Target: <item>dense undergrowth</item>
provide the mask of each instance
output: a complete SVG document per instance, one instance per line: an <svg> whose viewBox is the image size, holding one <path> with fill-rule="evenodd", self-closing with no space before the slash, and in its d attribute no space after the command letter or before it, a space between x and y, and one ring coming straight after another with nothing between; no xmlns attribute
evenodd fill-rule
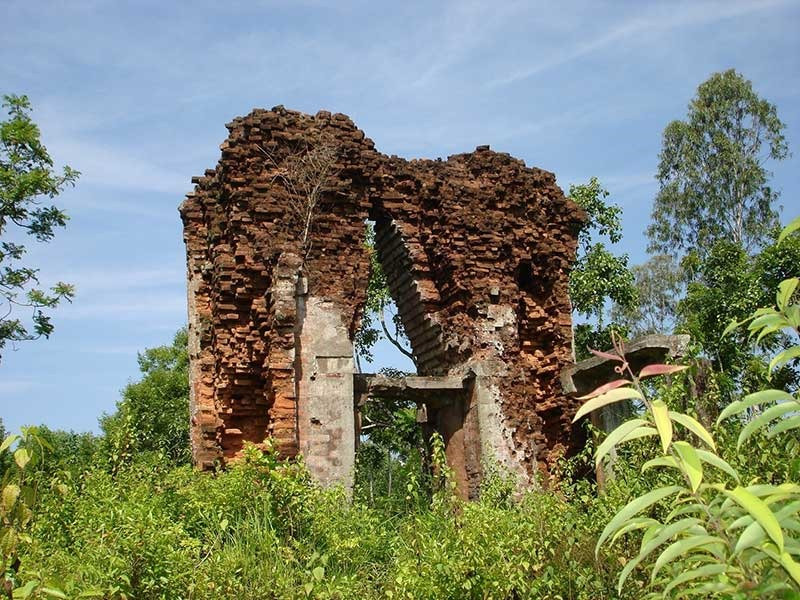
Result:
<svg viewBox="0 0 800 600"><path fill-rule="evenodd" d="M496 474L485 484L480 502L458 503L447 484L430 495L430 482L397 473L395 497L382 497L373 502L357 494L351 501L342 489L323 490L313 484L301 462L279 464L273 455L252 448L245 463L214 475L198 473L187 467L167 468L156 455L145 456L114 473L99 467L75 475L59 474L41 494L30 542L21 556L20 581L36 580L71 597L124 598L596 598L611 597L619 560L608 555L595 562L593 544L603 523L626 493L614 486L599 500L585 484L557 492L532 492L512 499L514 483Z"/></svg>
<svg viewBox="0 0 800 600"><path fill-rule="evenodd" d="M515 482L498 472L487 479L478 502L460 503L445 479L420 478L414 464L396 465L392 495L369 496L365 486L357 486L352 499L341 489L323 490L313 483L302 462L280 463L272 453L250 448L244 462L217 474L199 473L187 466L171 467L160 454L147 453L115 469L99 455L90 468L39 472L39 497L28 543L22 548L17 576L19 586L35 580L30 597L45 597L48 588L69 598L135 598L140 599L221 598L615 598L618 570L639 549L624 541L594 556L595 541L606 523L629 499L665 482L663 472L642 476L638 469L651 449L647 440L629 445L617 459L617 474L601 495L585 474L592 450L562 464L561 483L549 490L514 494ZM789 456L753 452L749 470L768 464L773 477L781 481L796 467ZM647 572L637 570L625 586L622 598L639 598L647 585ZM766 452L773 444L762 437L755 440L756 447Z"/></svg>

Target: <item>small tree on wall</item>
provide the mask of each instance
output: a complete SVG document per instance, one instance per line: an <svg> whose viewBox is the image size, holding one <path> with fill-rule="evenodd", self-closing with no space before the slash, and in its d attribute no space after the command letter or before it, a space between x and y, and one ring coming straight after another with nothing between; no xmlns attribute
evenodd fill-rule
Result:
<svg viewBox="0 0 800 600"><path fill-rule="evenodd" d="M306 146L292 153L280 163L273 153L263 148L260 148L276 171L272 181L280 181L289 194L288 206L298 221L300 245L303 268L312 247L312 230L319 213L325 187L338 173L336 166L339 155L339 146L324 137L319 144L312 148Z"/></svg>

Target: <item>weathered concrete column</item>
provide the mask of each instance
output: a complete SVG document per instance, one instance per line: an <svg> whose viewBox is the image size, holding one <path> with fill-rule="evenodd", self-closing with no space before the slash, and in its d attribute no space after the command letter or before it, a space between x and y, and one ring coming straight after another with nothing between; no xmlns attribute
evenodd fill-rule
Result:
<svg viewBox="0 0 800 600"><path fill-rule="evenodd" d="M341 484L346 488L352 488L355 460L355 437L353 375L354 371L353 344L349 336L348 324L336 304L326 299L307 295L304 280L300 280L298 287L298 322L296 374L298 385L298 430L299 448L313 476L323 485Z"/></svg>

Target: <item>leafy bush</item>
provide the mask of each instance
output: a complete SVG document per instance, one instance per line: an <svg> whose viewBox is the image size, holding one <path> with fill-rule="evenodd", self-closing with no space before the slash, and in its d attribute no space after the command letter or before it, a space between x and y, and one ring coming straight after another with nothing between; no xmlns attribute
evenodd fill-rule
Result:
<svg viewBox="0 0 800 600"><path fill-rule="evenodd" d="M800 544L792 535L800 529L800 485L793 483L769 483L756 480L745 484L737 471L719 454L714 438L702 424L688 414L672 411L662 398L649 399L641 382L643 378L683 371L685 366L649 365L634 375L624 357L624 346L617 341L614 354L596 353L619 362L617 372L630 377L607 383L585 397L587 401L575 416L576 420L594 410L621 400L635 400L644 404L644 413L623 423L603 440L594 454L598 465L616 445L644 438L656 438L661 444L654 457L642 465L642 470L665 469L679 477L672 485L655 486L630 500L606 525L597 543L597 550L629 533L644 530L638 554L627 561L619 577L618 591L640 563L649 565L652 596L683 595L747 595L796 594L800 589ZM737 435L736 450L740 456L743 444L761 430L769 438L800 427L800 401L786 391L773 389L752 393L732 403L719 416L717 424L732 416L750 414ZM758 309L750 320L748 328L757 341L782 330L800 333L800 305L791 303L800 280L794 277L780 282L776 296L776 308ZM781 350L770 362L769 372L800 356L800 345ZM800 227L800 218L788 228L782 237ZM658 514L644 515L660 503L664 509ZM796 456L797 440L788 440L792 454ZM735 322L726 331L741 325ZM655 551L661 552L652 563Z"/></svg>

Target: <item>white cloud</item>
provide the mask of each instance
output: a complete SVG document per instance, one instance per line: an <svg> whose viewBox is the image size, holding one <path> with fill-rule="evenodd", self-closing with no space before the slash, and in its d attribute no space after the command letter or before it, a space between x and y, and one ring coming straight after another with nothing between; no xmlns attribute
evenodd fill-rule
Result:
<svg viewBox="0 0 800 600"><path fill-rule="evenodd" d="M517 70L487 82L485 88L497 88L525 80L598 51L616 43L620 43L629 38L638 38L646 43L653 42L656 35L679 28L696 27L732 18L741 17L757 12L789 5L791 0L765 0L760 2L745 1L720 3L716 2L691 2L677 6L672 3L658 4L656 8L643 15L629 18L607 32L586 41L564 46L561 50L553 53L533 66ZM642 2L641 6L648 6Z"/></svg>

